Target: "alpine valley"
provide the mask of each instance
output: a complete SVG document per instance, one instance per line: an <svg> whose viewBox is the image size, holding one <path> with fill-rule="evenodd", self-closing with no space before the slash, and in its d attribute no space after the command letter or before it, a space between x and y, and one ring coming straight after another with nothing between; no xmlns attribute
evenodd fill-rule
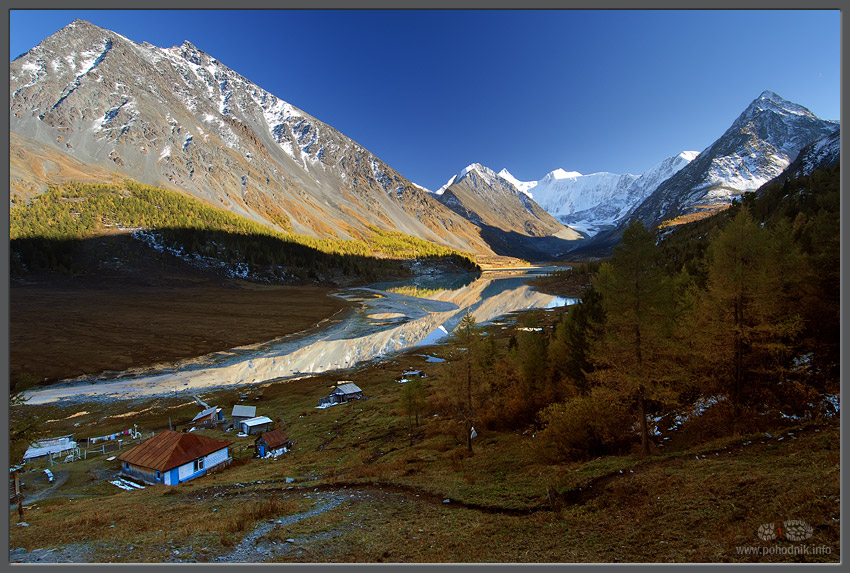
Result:
<svg viewBox="0 0 850 573"><path fill-rule="evenodd" d="M577 247L584 254L607 251L616 243L625 223L634 216L651 226L692 213L717 210L783 172L805 146L836 131L839 123L820 119L804 108L767 91L760 95L718 140L701 152L685 151L665 159L643 174L579 173L558 168L536 181L519 181L505 169L498 173L477 163L466 167L434 193L419 187L345 135L251 82L189 42L165 49L132 40L77 19L10 63L10 201L29 201L53 185L70 181L106 181L125 178L178 191L281 232L318 238L363 239L376 229L396 232L479 256L481 260L497 255L541 261L567 258Z"/></svg>
<svg viewBox="0 0 850 573"><path fill-rule="evenodd" d="M765 90L702 152L673 147L643 173L578 173L565 164L530 182L463 156L426 189L341 132L271 93L188 41L166 49L76 19L10 63L9 428L10 494L9 561L27 563L483 563L840 562L841 194L839 125ZM246 30L302 57L307 67L356 92L328 59L372 86L390 77L399 94L433 97L345 40L368 35L347 14L319 33L295 12L245 11ZM230 11L206 18L173 12L176 25L240 47L263 68L276 54L234 34ZM467 73L462 79L485 97L507 86L509 74L478 73L438 15L444 52ZM503 122L484 122L537 154L542 147L506 122L535 123L513 91ZM576 56L618 80L645 73L620 57L627 43L612 45L619 69L600 64L590 49ZM572 114L550 76L540 82L510 81ZM604 89L563 65L560 74L593 99ZM477 50L505 37L462 23ZM452 118L453 131L434 129L448 154L447 137L483 133ZM607 90L625 116L644 110L617 90ZM691 50L677 49L700 85L706 80ZM118 21L133 18L160 25L163 14L119 11ZM539 33L548 43L546 68L567 35ZM465 116L466 97L447 89L445 103ZM380 51L397 47L379 32L368 38ZM305 80L281 59L270 71ZM668 48L656 67L672 83ZM609 137L595 113L587 113L594 134ZM458 87L439 64L439 87ZM397 125L363 113L371 128ZM525 44L539 25L514 35ZM424 117L411 98L397 103ZM277 34L261 34L257 17ZM412 37L409 24L391 30Z"/></svg>

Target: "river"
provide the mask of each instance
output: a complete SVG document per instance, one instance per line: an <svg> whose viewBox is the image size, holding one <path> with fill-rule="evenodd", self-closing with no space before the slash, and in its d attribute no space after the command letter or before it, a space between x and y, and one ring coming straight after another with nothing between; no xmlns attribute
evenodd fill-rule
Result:
<svg viewBox="0 0 850 573"><path fill-rule="evenodd" d="M108 378L79 378L25 393L28 404L36 404L136 398L186 392L193 393L208 389L265 382L348 368L362 362L378 359L407 349L439 343L455 328L468 310L479 325L486 325L516 311L564 306L578 301L541 293L525 284L528 279L550 271L547 266L506 272L488 271L479 275L456 275L422 276L396 283L383 283L343 291L334 295L359 304L343 316L334 318L327 327L312 332L295 334L264 343L211 354L177 364L170 368L119 373Z"/></svg>

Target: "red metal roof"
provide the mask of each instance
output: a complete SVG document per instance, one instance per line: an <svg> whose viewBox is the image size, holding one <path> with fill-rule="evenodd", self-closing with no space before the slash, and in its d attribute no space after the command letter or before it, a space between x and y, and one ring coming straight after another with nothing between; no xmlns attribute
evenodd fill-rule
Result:
<svg viewBox="0 0 850 573"><path fill-rule="evenodd" d="M268 447L272 449L282 446L288 443L289 441L288 437L282 429L278 429L268 432L263 432L260 436L265 442Z"/></svg>
<svg viewBox="0 0 850 573"><path fill-rule="evenodd" d="M166 471L205 456L232 444L233 442L213 438L193 433L184 433L166 430L119 455L117 460L153 470Z"/></svg>

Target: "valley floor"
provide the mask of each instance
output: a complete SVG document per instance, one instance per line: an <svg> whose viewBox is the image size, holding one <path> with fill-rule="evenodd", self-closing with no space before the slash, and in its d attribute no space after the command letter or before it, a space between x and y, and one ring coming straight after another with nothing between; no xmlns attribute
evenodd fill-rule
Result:
<svg viewBox="0 0 850 573"><path fill-rule="evenodd" d="M215 282L202 280L177 282L178 286L103 282L88 284L70 281L43 284L12 284L10 291L10 370L13 381L22 386L40 382L162 364L256 343L313 328L353 304L329 295L334 289L316 286L270 286L239 281Z"/></svg>
<svg viewBox="0 0 850 573"><path fill-rule="evenodd" d="M657 448L653 455L606 456L583 462L548 462L545 445L532 431L479 431L471 456L456 434L454 422L424 411L418 425L405 414L400 398L402 372L420 368L431 388L444 382L446 372L434 356L447 358L448 346L420 347L385 360L363 364L343 374L364 389L364 399L319 410L315 404L337 380L338 373L204 393L202 399L225 408L240 402L257 406L257 413L283 420L294 450L276 459L253 459L253 439L218 430L197 430L204 434L233 441L231 467L174 487L154 486L126 492L108 483L119 473L114 451L90 452L87 459L52 465L58 485L48 483L40 463L29 464L22 477L26 502L22 524L15 507L10 508L10 562L358 562L362 563L593 562L838 562L840 558L840 434L838 417L786 424L760 433ZM135 424L147 434L169 427L187 428L200 406L187 395L126 402L26 407L41 418L48 435L110 433ZM760 539L759 527L797 519L811 525L811 537L801 541Z"/></svg>
<svg viewBox="0 0 850 573"><path fill-rule="evenodd" d="M11 518L11 562L220 562L431 562L562 562L753 562L839 562L838 521L837 426L811 426L765 439L739 441L697 454L660 457L645 463L634 459L617 460L616 469L596 470L595 490L573 500L531 502L517 508L485 507L440 495L435 487L415 486L398 477L391 484L345 483L303 476L290 486L282 475L292 468L287 461L264 462L263 479L229 483L210 477L176 488L157 488L114 494L106 508L100 498L43 501L27 512L27 526L18 525L16 513ZM803 542L761 540L757 533L761 524L793 517L812 523L815 533ZM251 508L274 498L276 512L250 514ZM496 478L491 474L478 474L482 481ZM240 520L248 513L257 519Z"/></svg>

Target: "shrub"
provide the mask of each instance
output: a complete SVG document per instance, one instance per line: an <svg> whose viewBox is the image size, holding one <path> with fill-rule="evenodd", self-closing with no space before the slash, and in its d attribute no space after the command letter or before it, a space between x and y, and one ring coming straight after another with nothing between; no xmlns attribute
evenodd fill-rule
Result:
<svg viewBox="0 0 850 573"><path fill-rule="evenodd" d="M594 388L589 395L576 397L564 402L552 404L540 412L540 420L544 428L540 435L545 454L557 461L585 459L622 450L633 438L631 431L631 417L624 407L618 402L614 393L604 388Z"/></svg>
<svg viewBox="0 0 850 573"><path fill-rule="evenodd" d="M231 519L225 524L227 532L236 533L244 531L251 525L260 520L285 515L297 509L297 504L293 501L287 500L283 500L277 496L273 496L246 504L242 507L238 514Z"/></svg>

